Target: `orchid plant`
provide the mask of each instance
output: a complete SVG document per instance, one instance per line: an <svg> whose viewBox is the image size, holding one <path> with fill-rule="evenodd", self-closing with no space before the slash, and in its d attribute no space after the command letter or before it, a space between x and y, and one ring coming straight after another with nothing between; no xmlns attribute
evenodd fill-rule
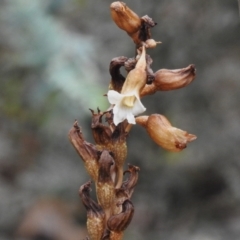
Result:
<svg viewBox="0 0 240 240"><path fill-rule="evenodd" d="M76 120L69 132L69 137L70 141L82 159L91 180L81 186L79 190L79 194L87 211L87 228L89 236L85 239L98 240L118 240L123 239L124 230L127 228L131 221L134 213L134 208L131 198L138 179L139 167L129 164L127 170L123 171L125 161L127 157L127 145L126 140L131 129L134 124L138 124L144 127L151 139L163 148L167 150L176 152L181 151L186 147L188 143L196 139L196 136L180 129L173 127L165 116L158 114L153 114L149 116L137 116L143 113L146 109L141 102L141 98L155 93L158 91L166 91L181 88L186 86L194 80L196 72L195 68L192 64L185 68L175 70L161 69L155 72L151 69L152 59L146 52L148 48L155 48L159 42L151 38L150 29L157 24L150 17L146 15L141 18L134 12L123 2L113 2L110 6L111 17L118 27L123 30L130 36L134 43L136 48L136 55L132 58L122 57L116 57L111 60L109 69L111 78L107 95L110 106L107 110L103 112L98 108L96 112L90 109L92 114L92 120L91 127L95 144L91 144L85 140L81 129ZM93 181L96 189L97 201L93 200L90 195L91 187ZM124 67L127 73L125 78L120 71L120 67ZM124 180L124 174L128 174L128 177Z"/></svg>

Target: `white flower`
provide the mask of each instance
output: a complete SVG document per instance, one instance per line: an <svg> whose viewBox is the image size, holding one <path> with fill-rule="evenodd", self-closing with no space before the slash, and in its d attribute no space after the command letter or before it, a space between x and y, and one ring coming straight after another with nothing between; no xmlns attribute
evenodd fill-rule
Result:
<svg viewBox="0 0 240 240"><path fill-rule="evenodd" d="M145 48L143 45L141 55L134 69L129 72L124 83L122 88L121 93L113 90L109 90L107 95L110 103L115 105L113 108L114 119L113 119L115 126L127 119L130 124L135 124L135 116L145 111L146 109L142 104L140 100L140 93L146 84L147 75L146 70L146 55Z"/></svg>
<svg viewBox="0 0 240 240"><path fill-rule="evenodd" d="M126 118L130 124L136 124L134 115L135 116L145 111L146 109L142 104L139 98L138 94L134 93L130 94L121 94L116 91L112 90L109 90L107 96L108 94L108 99L111 104L116 104L113 108L114 119L113 120L115 125L117 125L121 122L123 122Z"/></svg>

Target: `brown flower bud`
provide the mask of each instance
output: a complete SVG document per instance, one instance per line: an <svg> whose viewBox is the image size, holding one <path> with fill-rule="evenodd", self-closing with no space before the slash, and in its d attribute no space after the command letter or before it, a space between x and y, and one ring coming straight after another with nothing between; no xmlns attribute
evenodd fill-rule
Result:
<svg viewBox="0 0 240 240"><path fill-rule="evenodd" d="M70 130L68 135L70 141L82 159L84 163L84 165L91 178L95 181L98 179L98 161L97 163L98 157L98 151L96 147L92 144L84 140L83 135L79 126L78 125L77 121L76 120L73 126Z"/></svg>
<svg viewBox="0 0 240 240"><path fill-rule="evenodd" d="M142 21L141 20L139 16L134 12L123 2L117 1L118 2L113 2L110 6L111 16L113 20L119 28L127 32L127 34L133 38L133 40L138 41L138 32L141 26Z"/></svg>
<svg viewBox="0 0 240 240"><path fill-rule="evenodd" d="M154 114L149 116L141 116L136 118L136 122L140 125L144 127L147 131L150 137L159 145L165 149L170 151L177 152L181 151L182 150L187 147L187 143L192 141L196 139L196 136L180 129L173 127L169 121L168 122L167 118L162 115L158 114Z"/></svg>
<svg viewBox="0 0 240 240"><path fill-rule="evenodd" d="M113 2L110 6L111 16L114 21L118 27L125 31L132 39L137 46L141 46L143 41L144 43L147 39L151 38L150 28L154 27L156 24L153 20L153 19L146 15L140 18L139 17L139 16L128 7L126 5L124 2L116 1L118 2Z"/></svg>
<svg viewBox="0 0 240 240"><path fill-rule="evenodd" d="M103 234L105 225L105 215L103 210L100 205L90 198L91 185L91 181L90 181L85 184L81 186L79 190L79 194L85 207L87 211L87 229L91 240L100 240Z"/></svg>
<svg viewBox="0 0 240 240"><path fill-rule="evenodd" d="M122 232L127 228L131 221L134 213L134 207L132 203L129 199L126 199L122 204L122 212L118 214L111 216L107 222L107 225L110 231L114 232L118 232L118 233Z"/></svg>
<svg viewBox="0 0 240 240"><path fill-rule="evenodd" d="M196 74L196 70L194 65L192 64L187 67L182 69L171 70L165 69L161 69L156 72L155 73L155 79L151 85L146 85L142 91L141 93L141 97L148 95L153 94L157 91L165 91L178 89L186 86L192 82L195 78Z"/></svg>
<svg viewBox="0 0 240 240"><path fill-rule="evenodd" d="M115 196L115 192L114 183L112 179L111 172L111 168L114 164L114 160L107 150L103 150L100 157L99 162L99 168L98 179L96 185L97 198L101 206L104 210L106 215L106 220L111 214L111 209L113 201Z"/></svg>

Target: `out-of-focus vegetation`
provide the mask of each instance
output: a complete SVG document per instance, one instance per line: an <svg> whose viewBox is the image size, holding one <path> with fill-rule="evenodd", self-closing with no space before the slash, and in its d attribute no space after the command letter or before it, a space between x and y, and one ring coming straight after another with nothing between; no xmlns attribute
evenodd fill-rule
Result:
<svg viewBox="0 0 240 240"><path fill-rule="evenodd" d="M107 99L102 95L106 93L110 77L108 71L111 58L124 55L131 58L134 54L134 45L130 38L114 24L110 17L109 8L111 1L75 0L2 0L0 10L0 154L0 240L19 239L21 234L26 239L78 239L85 237L85 213L78 196L78 187L89 179L85 172L81 161L68 141L67 134L75 119L78 119L85 135L91 142L90 115L88 108L105 110L108 106ZM135 1L125 2L141 16L148 14L159 24L151 31L154 39L164 42L155 49L149 51L153 59L153 69L167 68L171 69L182 68L192 63L197 67L197 78L192 84L185 88L169 92L160 92L143 100L147 114L158 113L166 115L175 126L197 135L198 139L192 143L181 153L168 153L152 142L141 127L135 125L128 139L129 151L127 162L140 166L140 178L133 199L135 215L131 224L126 232L125 239L204 240L240 240L240 117L240 24L237 0L218 0L209 1L185 0Z"/></svg>

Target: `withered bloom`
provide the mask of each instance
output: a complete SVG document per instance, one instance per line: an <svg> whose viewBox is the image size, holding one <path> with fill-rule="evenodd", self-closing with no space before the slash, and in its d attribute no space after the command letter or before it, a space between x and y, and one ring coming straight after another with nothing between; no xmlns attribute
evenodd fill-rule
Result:
<svg viewBox="0 0 240 240"><path fill-rule="evenodd" d="M148 117L149 116L141 116L136 118L136 122L140 125L144 127L147 131L150 137L159 145L165 149L170 151L177 152L181 151L182 150L187 147L187 143L192 141L196 139L196 136L180 129L173 127L169 121L168 122L167 118L162 115L158 114L153 114Z"/></svg>
<svg viewBox="0 0 240 240"><path fill-rule="evenodd" d="M116 188L119 188L121 186L123 177L123 165L125 161L127 154L127 148L126 139L131 125L125 121L117 125L116 127L113 123L113 115L110 110L110 112L101 112L98 108L98 112L96 113L91 109L92 115L92 122L91 126L94 139L95 140L97 149L101 151L105 149L109 150L113 153L116 166L117 181L116 182ZM105 114L107 120L108 126L107 126L102 123L102 119Z"/></svg>
<svg viewBox="0 0 240 240"><path fill-rule="evenodd" d="M96 186L96 189L98 200L101 206L104 210L106 215L106 220L111 214L112 208L112 204L115 196L115 192L114 183L112 179L111 172L111 168L114 164L114 160L107 150L103 150L100 157L99 162L99 169L98 178Z"/></svg>
<svg viewBox="0 0 240 240"><path fill-rule="evenodd" d="M148 39L151 39L151 34L150 29L156 25L157 23L151 18L147 15L146 15L142 17L141 18L142 22L141 27L139 31L138 39L136 40L140 40L142 41L141 44L146 45L145 44ZM140 43L138 41L134 41L139 47Z"/></svg>
<svg viewBox="0 0 240 240"><path fill-rule="evenodd" d="M99 108L98 107L98 111L96 114L91 108L90 110L92 114L92 121L91 126L94 139L98 150L103 150L110 141L111 143L112 129L108 126L104 125L102 122L102 118L106 112L101 112Z"/></svg>
<svg viewBox="0 0 240 240"><path fill-rule="evenodd" d="M109 90L114 90L120 93L125 80L125 77L120 73L120 69L123 65L124 67L125 62L128 61L128 58L123 56L119 57L117 57L112 59L110 63L109 70L111 77L111 81L109 85Z"/></svg>
<svg viewBox="0 0 240 240"><path fill-rule="evenodd" d="M85 184L81 186L79 190L79 194L85 207L87 211L87 229L91 240L100 240L103 234L105 225L105 215L103 210L102 207L93 200L90 197L91 185L91 181L90 181Z"/></svg>
<svg viewBox="0 0 240 240"><path fill-rule="evenodd" d="M127 192L124 188L119 188L115 189L115 197L113 205L113 215L120 214L118 213L122 212L122 205L118 203L120 202L124 202L125 200L130 198L128 193Z"/></svg>
<svg viewBox="0 0 240 240"><path fill-rule="evenodd" d="M128 193L129 199L132 195L134 190L135 185L137 184L138 178L138 173L140 170L140 168L136 166L129 164L128 166L128 170L125 171L124 174L127 173L129 173L129 176L127 180L122 183L122 187L121 188L125 190L126 193Z"/></svg>
<svg viewBox="0 0 240 240"><path fill-rule="evenodd" d="M113 108L114 119L113 119L115 126L127 119L130 124L135 124L135 118L134 116L139 114L145 111L145 107L142 104L140 100L140 93L144 87L146 83L147 76L146 71L146 58L145 47L142 47L142 52L140 57L134 69L129 72L122 88L121 94L116 91L112 90L108 91L108 99L111 104L116 104Z"/></svg>
<svg viewBox="0 0 240 240"><path fill-rule="evenodd" d="M148 95L153 94L158 91L166 91L178 89L184 87L188 85L194 80L196 75L196 71L195 66L192 64L188 66L188 67L180 69L172 70L165 69L161 69L154 73L154 75L155 79L151 85L146 85L142 91L141 93L141 97Z"/></svg>
<svg viewBox="0 0 240 240"><path fill-rule="evenodd" d="M97 163L98 157L98 151L94 145L85 141L83 135L79 126L78 125L77 121L76 120L73 126L70 130L68 136L70 141L82 159L84 163L84 165L91 178L95 181L97 180L98 176L98 161Z"/></svg>
<svg viewBox="0 0 240 240"><path fill-rule="evenodd" d="M134 214L134 207L132 203L129 199L126 199L122 204L122 212L118 214L114 215L110 217L107 223L108 228L111 232L110 235L110 239L122 239L123 233L123 231L127 228L131 221Z"/></svg>

